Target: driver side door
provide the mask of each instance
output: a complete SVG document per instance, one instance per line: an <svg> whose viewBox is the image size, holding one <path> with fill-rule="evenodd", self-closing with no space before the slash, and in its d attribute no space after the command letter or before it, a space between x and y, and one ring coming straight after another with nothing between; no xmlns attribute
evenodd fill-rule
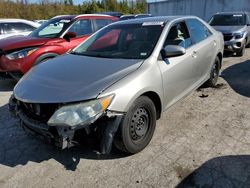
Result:
<svg viewBox="0 0 250 188"><path fill-rule="evenodd" d="M172 57L164 59L159 59L158 62L160 69L162 73L163 84L163 88L165 97L165 109L171 106L180 99L184 96L188 94L194 88L195 80L195 75L194 66L197 59L194 46L193 46L192 42L186 23L182 21L171 26L171 27L165 41L163 48L168 45L178 45L183 47L186 49L186 53L184 55L176 57ZM177 29L177 31L174 30Z"/></svg>

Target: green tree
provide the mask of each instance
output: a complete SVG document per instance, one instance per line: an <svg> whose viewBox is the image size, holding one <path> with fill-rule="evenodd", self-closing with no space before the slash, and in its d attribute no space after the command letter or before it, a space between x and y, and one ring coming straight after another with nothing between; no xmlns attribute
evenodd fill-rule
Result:
<svg viewBox="0 0 250 188"><path fill-rule="evenodd" d="M32 20L35 19L48 19L57 15L68 14L76 14L93 13L107 11L119 11L125 14L132 13L145 13L147 5L145 0L132 1L126 0L101 0L85 1L80 5L74 5L72 0L39 0L39 3L30 3L30 0L0 0L0 18L23 18Z"/></svg>

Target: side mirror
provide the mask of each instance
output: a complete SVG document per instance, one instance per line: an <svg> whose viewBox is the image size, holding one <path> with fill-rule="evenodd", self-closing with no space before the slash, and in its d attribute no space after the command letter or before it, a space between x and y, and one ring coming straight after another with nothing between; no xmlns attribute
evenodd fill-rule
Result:
<svg viewBox="0 0 250 188"><path fill-rule="evenodd" d="M65 40L69 42L71 38L75 38L76 37L76 33L74 32L67 32L63 37Z"/></svg>
<svg viewBox="0 0 250 188"><path fill-rule="evenodd" d="M171 57L175 57L184 55L186 52L185 48L181 47L183 46L173 45L167 45L166 47L161 50L161 54L163 59Z"/></svg>

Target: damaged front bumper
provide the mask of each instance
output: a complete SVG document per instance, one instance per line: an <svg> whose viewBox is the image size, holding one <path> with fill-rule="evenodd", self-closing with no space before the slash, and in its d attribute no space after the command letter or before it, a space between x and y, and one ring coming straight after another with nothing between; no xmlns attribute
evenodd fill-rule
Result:
<svg viewBox="0 0 250 188"><path fill-rule="evenodd" d="M46 123L35 120L31 118L22 111L18 106L14 97L11 97L9 103L9 111L20 119L20 126L27 132L33 135L37 136L46 142L62 149L69 148L78 144L78 140L74 138L78 131L84 131L88 135L94 132L101 132L100 136L98 136L100 143L100 153L104 154L108 154L111 150L114 137L124 116L124 113L120 113L108 111L104 112L102 116L94 122L90 124L87 124L75 127L65 126L51 126Z"/></svg>

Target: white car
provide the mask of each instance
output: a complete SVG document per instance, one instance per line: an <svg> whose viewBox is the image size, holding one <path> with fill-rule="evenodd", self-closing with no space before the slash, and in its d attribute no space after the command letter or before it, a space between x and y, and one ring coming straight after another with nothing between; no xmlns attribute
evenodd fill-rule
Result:
<svg viewBox="0 0 250 188"><path fill-rule="evenodd" d="M41 25L49 20L33 20L34 22L39 24L40 25Z"/></svg>
<svg viewBox="0 0 250 188"><path fill-rule="evenodd" d="M6 38L8 37L20 35L25 36L29 35L31 32L40 26L40 24L30 21L22 19L0 19L0 39Z"/></svg>

